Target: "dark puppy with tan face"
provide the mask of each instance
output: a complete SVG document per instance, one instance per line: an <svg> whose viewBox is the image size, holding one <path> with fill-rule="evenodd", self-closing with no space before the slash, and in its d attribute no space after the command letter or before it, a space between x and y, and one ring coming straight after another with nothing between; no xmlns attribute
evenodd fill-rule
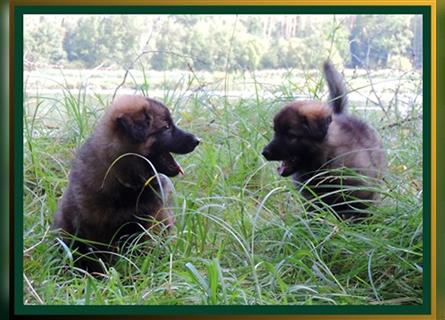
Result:
<svg viewBox="0 0 445 320"><path fill-rule="evenodd" d="M80 267L89 271L102 271L100 265L94 258L94 250L112 250L117 240L143 232L143 228L148 228L157 221L168 228L172 226L174 221L170 206L172 187L169 178L184 172L170 153L184 154L192 152L199 143L199 139L193 135L182 130L175 125L167 108L158 101L140 96L124 96L117 99L107 110L93 133L80 149L72 165L68 186L60 202L52 227L63 230L65 242L83 256L77 261ZM91 241L88 245L82 241L73 241L71 236ZM95 255L106 260L104 255Z"/></svg>
<svg viewBox="0 0 445 320"><path fill-rule="evenodd" d="M317 199L330 206L336 215L341 218L354 218L367 216L367 207L378 198L376 193L372 190L373 185L380 183L385 166L385 158L381 143L376 131L364 122L347 114L346 110L347 104L346 92L342 77L330 63L324 63L324 71L330 94L329 104L313 101L297 101L286 106L274 117L274 136L272 140L264 149L262 153L268 161L283 161L277 171L282 176L292 176L295 183L299 186L304 186L302 190L305 197ZM312 202L320 206L320 201Z"/></svg>

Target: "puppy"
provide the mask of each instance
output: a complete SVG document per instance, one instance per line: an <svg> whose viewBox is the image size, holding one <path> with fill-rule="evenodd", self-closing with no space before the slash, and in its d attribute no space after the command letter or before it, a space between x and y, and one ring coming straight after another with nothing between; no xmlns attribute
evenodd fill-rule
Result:
<svg viewBox="0 0 445 320"><path fill-rule="evenodd" d="M61 199L54 219L53 228L62 230L63 240L82 256L77 259L77 265L91 272L103 271L96 258L107 260L104 255L94 253L94 251L113 251L113 246L121 238L139 234L153 225L154 220L168 228L173 225L174 220L170 207L172 187L169 177L173 177L184 171L170 153L185 154L193 151L200 141L197 137L180 129L175 125L167 108L160 102L140 96L124 96L119 98L108 108L92 134L80 149L72 165L68 186Z"/></svg>
<svg viewBox="0 0 445 320"><path fill-rule="evenodd" d="M274 118L274 136L271 142L263 148L262 154L268 161L282 161L277 172L284 177L292 175L293 180L297 186L302 186L302 192L314 206L329 205L338 218L357 218L366 216L368 206L378 198L372 187L381 182L382 174L386 166L384 152L379 138L375 130L362 121L347 114L346 110L347 106L346 90L341 76L330 63L326 62L324 66L324 74L328 85L330 97L328 104L315 101L296 101L284 107Z"/></svg>

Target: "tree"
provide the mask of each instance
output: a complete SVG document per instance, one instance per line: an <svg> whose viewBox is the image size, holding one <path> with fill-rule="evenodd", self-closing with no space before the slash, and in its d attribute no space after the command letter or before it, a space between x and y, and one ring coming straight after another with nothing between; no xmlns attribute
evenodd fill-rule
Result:
<svg viewBox="0 0 445 320"><path fill-rule="evenodd" d="M401 65L407 70L413 65L420 68L422 64L422 17L401 15L342 15L338 16L318 15L167 15L102 15L83 16L27 16L25 22L25 60L48 64L60 63L66 58L71 62L89 68L101 65L109 66L115 64L125 68L129 67L142 50L151 51L139 60L157 70L186 69L189 65L198 70L250 69L267 68L319 68L323 60L329 58L338 64L346 61L350 67L371 67L376 68Z"/></svg>
<svg viewBox="0 0 445 320"><path fill-rule="evenodd" d="M63 42L63 46L67 53L68 61L80 60L88 67L93 67L103 63L109 65L116 63L123 65L125 67L129 65L137 53L138 45L138 35L139 33L130 16L89 16L78 20L76 26L69 27Z"/></svg>
<svg viewBox="0 0 445 320"><path fill-rule="evenodd" d="M407 56L412 36L412 32L409 27L409 16L381 15L357 15L353 24L350 36L351 67L386 67L390 55L394 55Z"/></svg>
<svg viewBox="0 0 445 320"><path fill-rule="evenodd" d="M423 33L422 26L422 16L420 15L414 15L411 21L411 27L413 30L413 36L411 46L412 44L412 51L411 58L413 65L417 68L421 68L423 63L423 40L422 31Z"/></svg>
<svg viewBox="0 0 445 320"><path fill-rule="evenodd" d="M188 23L191 21L182 19L177 22L171 17L168 18L163 20L155 31L156 35L154 42L155 51L150 60L152 68L156 70L165 70L179 68L184 68L186 59L184 56L187 54L183 49L187 45L184 41L184 28L181 27L181 21Z"/></svg>
<svg viewBox="0 0 445 320"><path fill-rule="evenodd" d="M266 45L262 39L256 36L252 35L248 33L242 33L235 38L232 44L232 69L237 69L237 68L254 70L258 68L260 61L262 57L266 52Z"/></svg>
<svg viewBox="0 0 445 320"><path fill-rule="evenodd" d="M60 24L60 21L46 17L41 16L36 19L34 19L27 17L29 23L25 24L24 41L24 58L29 62L33 63L52 64L56 64L62 62L66 56L62 46L63 33L63 29Z"/></svg>

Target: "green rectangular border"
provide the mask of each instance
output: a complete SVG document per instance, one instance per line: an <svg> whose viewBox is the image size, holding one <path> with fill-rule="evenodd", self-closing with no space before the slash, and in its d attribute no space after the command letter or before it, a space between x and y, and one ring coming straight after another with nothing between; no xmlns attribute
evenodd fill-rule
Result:
<svg viewBox="0 0 445 320"><path fill-rule="evenodd" d="M444 168L445 150L443 143L445 140L445 90L436 90L436 128L437 132L436 137L436 195L441 195L436 197L436 289L436 317L439 319L445 319L445 308L444 304L445 298L445 272L437 272L437 270L445 270L445 236L443 231L445 224L445 198L443 197L445 188L445 172ZM445 88L445 70L444 66L445 58L445 45L444 40L440 42L436 41L437 56L436 61L436 71L437 77L436 84L436 88ZM436 39L445 39L445 1L438 1L436 9L437 10L436 19L437 23L436 28ZM440 142L442 142L442 146L438 147Z"/></svg>
<svg viewBox="0 0 445 320"><path fill-rule="evenodd" d="M315 315L338 314L406 314L431 314L431 6L257 6L110 6L106 7L94 6L68 6L13 6L14 28L14 101L13 112L14 175L13 190L14 194L13 219L14 257L14 270L11 276L14 283L11 287L14 311L17 315L128 315L245 315L249 314L268 315L286 315L309 314ZM211 14L247 14L253 12L257 14L417 14L423 15L423 184L423 271L423 305L379 306L362 305L344 306L309 306L289 305L253 306L236 305L224 306L168 306L164 305L154 306L32 306L23 304L23 139L23 14Z"/></svg>

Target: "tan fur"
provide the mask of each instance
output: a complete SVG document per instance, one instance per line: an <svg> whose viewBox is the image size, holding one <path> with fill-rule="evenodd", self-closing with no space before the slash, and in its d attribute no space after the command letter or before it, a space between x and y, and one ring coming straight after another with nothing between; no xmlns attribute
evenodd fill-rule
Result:
<svg viewBox="0 0 445 320"><path fill-rule="evenodd" d="M346 133L337 120L337 116L334 116L328 131L325 147L327 151L327 158L332 159L327 167L332 168L345 167L357 169L359 173L370 177L378 179L382 178L383 170L385 163L385 158L378 134L374 129L368 126L366 129L373 133L364 139L360 134L354 135Z"/></svg>
<svg viewBox="0 0 445 320"><path fill-rule="evenodd" d="M325 118L329 116L333 113L331 108L326 104L315 101L296 101L289 105L294 111L302 115L307 117L311 120L319 118Z"/></svg>

